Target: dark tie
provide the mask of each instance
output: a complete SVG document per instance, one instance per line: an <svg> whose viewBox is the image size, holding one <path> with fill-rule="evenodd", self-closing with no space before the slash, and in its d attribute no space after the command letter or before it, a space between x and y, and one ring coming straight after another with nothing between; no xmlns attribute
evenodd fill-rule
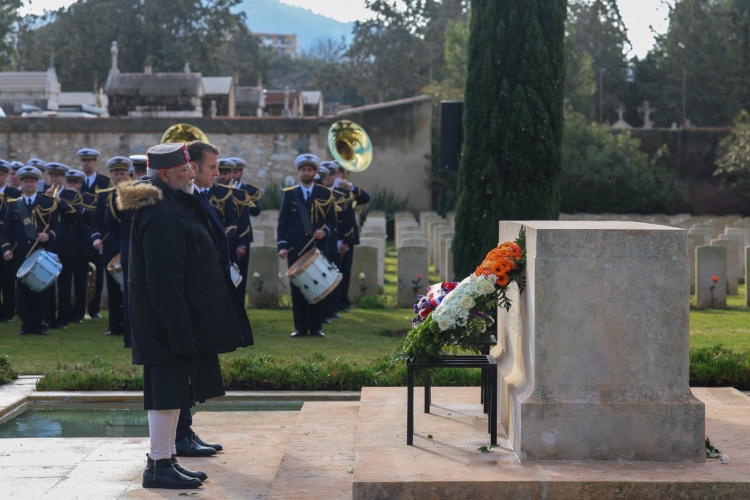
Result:
<svg viewBox="0 0 750 500"><path fill-rule="evenodd" d="M309 191L307 190L304 191L305 195L305 201L308 201L309 195Z"/></svg>
<svg viewBox="0 0 750 500"><path fill-rule="evenodd" d="M31 198L27 198L26 201L27 207L30 211L31 209L33 204Z"/></svg>

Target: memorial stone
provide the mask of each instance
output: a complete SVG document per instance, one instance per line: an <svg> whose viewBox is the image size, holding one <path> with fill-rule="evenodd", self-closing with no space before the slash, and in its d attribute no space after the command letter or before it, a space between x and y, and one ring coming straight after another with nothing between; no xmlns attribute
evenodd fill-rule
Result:
<svg viewBox="0 0 750 500"><path fill-rule="evenodd" d="M397 249L397 307L412 307L416 300L417 295L426 293L426 288L430 285L429 280L429 271L427 259L427 245L423 246L402 246ZM417 278L421 273L422 279Z"/></svg>
<svg viewBox="0 0 750 500"><path fill-rule="evenodd" d="M446 244L445 259L441 274L441 278L443 282L449 282L456 281L453 266L452 245L452 241L448 241Z"/></svg>
<svg viewBox="0 0 750 500"><path fill-rule="evenodd" d="M704 245L696 248L695 294L696 296L696 307L700 309L713 308L726 308L726 303L727 281L726 282L727 268L727 249L722 246ZM713 275L719 278L718 282L714 283L712 280Z"/></svg>
<svg viewBox="0 0 750 500"><path fill-rule="evenodd" d="M265 295L274 295L278 296L279 286L279 275L280 261L277 251L275 247L258 245L254 244L250 246L250 255L248 273L248 282L243 285L246 287L248 299L251 303ZM259 278L254 278L255 273L258 273Z"/></svg>
<svg viewBox="0 0 750 500"><path fill-rule="evenodd" d="M397 248L408 246L417 246L422 247L429 248L429 244L426 238L418 237L414 238L405 239L401 241L401 245Z"/></svg>
<svg viewBox="0 0 750 500"><path fill-rule="evenodd" d="M744 272L745 284L745 305L750 307L750 246L746 246L744 250L745 274Z"/></svg>
<svg viewBox="0 0 750 500"><path fill-rule="evenodd" d="M360 238L360 245L374 247L378 249L377 258L377 283L379 287L384 286L385 263L386 247L386 242L385 238L366 237L368 238Z"/></svg>
<svg viewBox="0 0 750 500"><path fill-rule="evenodd" d="M350 282L349 294L350 302L357 303L362 295L377 295L379 291L377 282L378 262L378 248L364 245L358 245L354 253Z"/></svg>
<svg viewBox="0 0 750 500"><path fill-rule="evenodd" d="M443 231L452 229L445 221L441 221L440 223L432 225L431 230L428 234L427 237L429 244L429 257L432 264L439 267L438 259L439 257L438 238L438 234Z"/></svg>
<svg viewBox="0 0 750 500"><path fill-rule="evenodd" d="M258 230L253 229L253 239L252 246L265 246L265 232Z"/></svg>
<svg viewBox="0 0 750 500"><path fill-rule="evenodd" d="M733 240L737 242L737 259L738 275L742 276L744 272L744 248L746 245L745 238L744 234L740 233L732 232L719 235L718 239L725 240Z"/></svg>
<svg viewBox="0 0 750 500"><path fill-rule="evenodd" d="M436 260L435 271L439 272L442 275L444 269L446 248L447 243L453 239L455 233L452 227L448 226L446 230L438 231L436 235Z"/></svg>
<svg viewBox="0 0 750 500"><path fill-rule="evenodd" d="M737 241L730 239L715 239L710 242L711 246L720 246L726 248L726 268L724 276L720 276L722 282L727 284L728 292L730 295L734 295L738 294L738 281L740 276L739 265L739 245Z"/></svg>
<svg viewBox="0 0 750 500"><path fill-rule="evenodd" d="M515 285L509 287L512 309L498 311L498 344L493 350L500 371L499 416L513 449L521 462L548 461L705 461L705 406L692 395L689 385L689 277L686 234L684 230L633 222L613 222L501 221L498 241L514 240L525 225L527 247L526 290L520 296Z"/></svg>
<svg viewBox="0 0 750 500"><path fill-rule="evenodd" d="M690 280L689 284L691 288L691 293L695 282L695 251L696 245L694 241L688 238L688 255L690 258Z"/></svg>
<svg viewBox="0 0 750 500"><path fill-rule="evenodd" d="M419 224L420 226L424 231L426 218L433 216L437 216L439 217L437 213L433 211L424 211L419 213Z"/></svg>

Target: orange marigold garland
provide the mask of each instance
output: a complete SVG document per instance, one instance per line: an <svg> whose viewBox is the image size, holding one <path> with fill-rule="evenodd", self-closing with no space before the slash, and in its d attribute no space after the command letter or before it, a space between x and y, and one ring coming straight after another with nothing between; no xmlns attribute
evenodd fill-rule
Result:
<svg viewBox="0 0 750 500"><path fill-rule="evenodd" d="M505 288L512 282L516 282L521 292L525 289L525 281L521 273L525 265L525 257L523 249L525 246L525 230L522 230L516 240L511 242L504 242L489 252L481 265L476 268L475 275L489 277L487 276L494 275L496 279L496 286L501 287L498 291L498 305L509 311L511 305L510 301L507 297Z"/></svg>

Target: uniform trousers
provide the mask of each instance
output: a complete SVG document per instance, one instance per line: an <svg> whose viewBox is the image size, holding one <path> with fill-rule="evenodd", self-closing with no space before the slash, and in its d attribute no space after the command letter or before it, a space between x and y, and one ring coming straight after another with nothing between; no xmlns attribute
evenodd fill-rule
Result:
<svg viewBox="0 0 750 500"><path fill-rule="evenodd" d="M69 319L73 321L78 321L83 320L86 311L87 278L89 270L89 259L81 257L74 257L72 276L74 299L76 300L71 300L70 316Z"/></svg>
<svg viewBox="0 0 750 500"><path fill-rule="evenodd" d="M109 321L109 331L115 335L122 335L124 331L123 293L121 288L104 266L103 270L106 275L106 279L108 295Z"/></svg>
<svg viewBox="0 0 750 500"><path fill-rule="evenodd" d="M12 261L6 261L0 257L0 293L1 297L0 314L0 320L8 320L12 319L16 312L16 280L15 275L16 269Z"/></svg>
<svg viewBox="0 0 750 500"><path fill-rule="evenodd" d="M46 312L50 299L50 295L55 287L49 287L40 293L34 292L18 280L17 289L17 304L18 314L22 323L22 330L27 333L39 334L46 330L45 323Z"/></svg>
<svg viewBox="0 0 750 500"><path fill-rule="evenodd" d="M88 310L91 316L99 313L101 308L101 297L104 281L103 272L107 272L106 271L102 263L102 255L95 251L94 255L90 261L94 264L96 268L95 291L94 298L88 303Z"/></svg>
<svg viewBox="0 0 750 500"><path fill-rule="evenodd" d="M58 303L58 324L65 325L70 321L71 310L72 306L71 299L71 294L74 270L76 260L74 256L59 256L62 266L61 270L56 283L58 289L57 293Z"/></svg>
<svg viewBox="0 0 750 500"><path fill-rule="evenodd" d="M236 263L239 267L241 276L242 276L242 281L238 290L241 295L243 307L246 307L246 298L248 279L249 262L250 252L250 246L248 246L247 251L243 257Z"/></svg>
<svg viewBox="0 0 750 500"><path fill-rule="evenodd" d="M349 310L351 306L349 295L349 290L353 260L354 246L350 244L348 251L341 258L339 268L342 274L342 279L338 288L339 292L339 296L340 310Z"/></svg>
<svg viewBox="0 0 750 500"><path fill-rule="evenodd" d="M294 322L295 330L302 334L309 332L314 332L321 331L324 311L324 300L315 304L310 304L296 285L290 282ZM291 267L294 263L288 259L288 266Z"/></svg>
<svg viewBox="0 0 750 500"><path fill-rule="evenodd" d="M341 310L340 299L339 295L340 295L339 289L342 283L340 282L334 290L330 292L328 296L324 299L325 305L324 318L331 318ZM340 259L338 251L333 251L328 253L327 258L328 256L329 261L338 267L340 264Z"/></svg>

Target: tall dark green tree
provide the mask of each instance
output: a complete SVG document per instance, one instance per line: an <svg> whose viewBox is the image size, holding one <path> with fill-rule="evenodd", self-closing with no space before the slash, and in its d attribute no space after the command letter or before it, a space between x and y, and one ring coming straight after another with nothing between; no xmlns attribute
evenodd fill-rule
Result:
<svg viewBox="0 0 750 500"><path fill-rule="evenodd" d="M14 30L14 26L19 17L19 10L22 5L22 0L3 0L0 4L0 71L11 69L12 56L14 52L12 37Z"/></svg>
<svg viewBox="0 0 750 500"><path fill-rule="evenodd" d="M489 250L498 244L498 220L536 220L555 219L559 216L565 70L564 53L564 29L566 17L566 0L473 0L469 46L469 67L465 96L463 156L459 174L459 197L456 213L456 233L453 244L456 276L465 276L472 272Z"/></svg>

